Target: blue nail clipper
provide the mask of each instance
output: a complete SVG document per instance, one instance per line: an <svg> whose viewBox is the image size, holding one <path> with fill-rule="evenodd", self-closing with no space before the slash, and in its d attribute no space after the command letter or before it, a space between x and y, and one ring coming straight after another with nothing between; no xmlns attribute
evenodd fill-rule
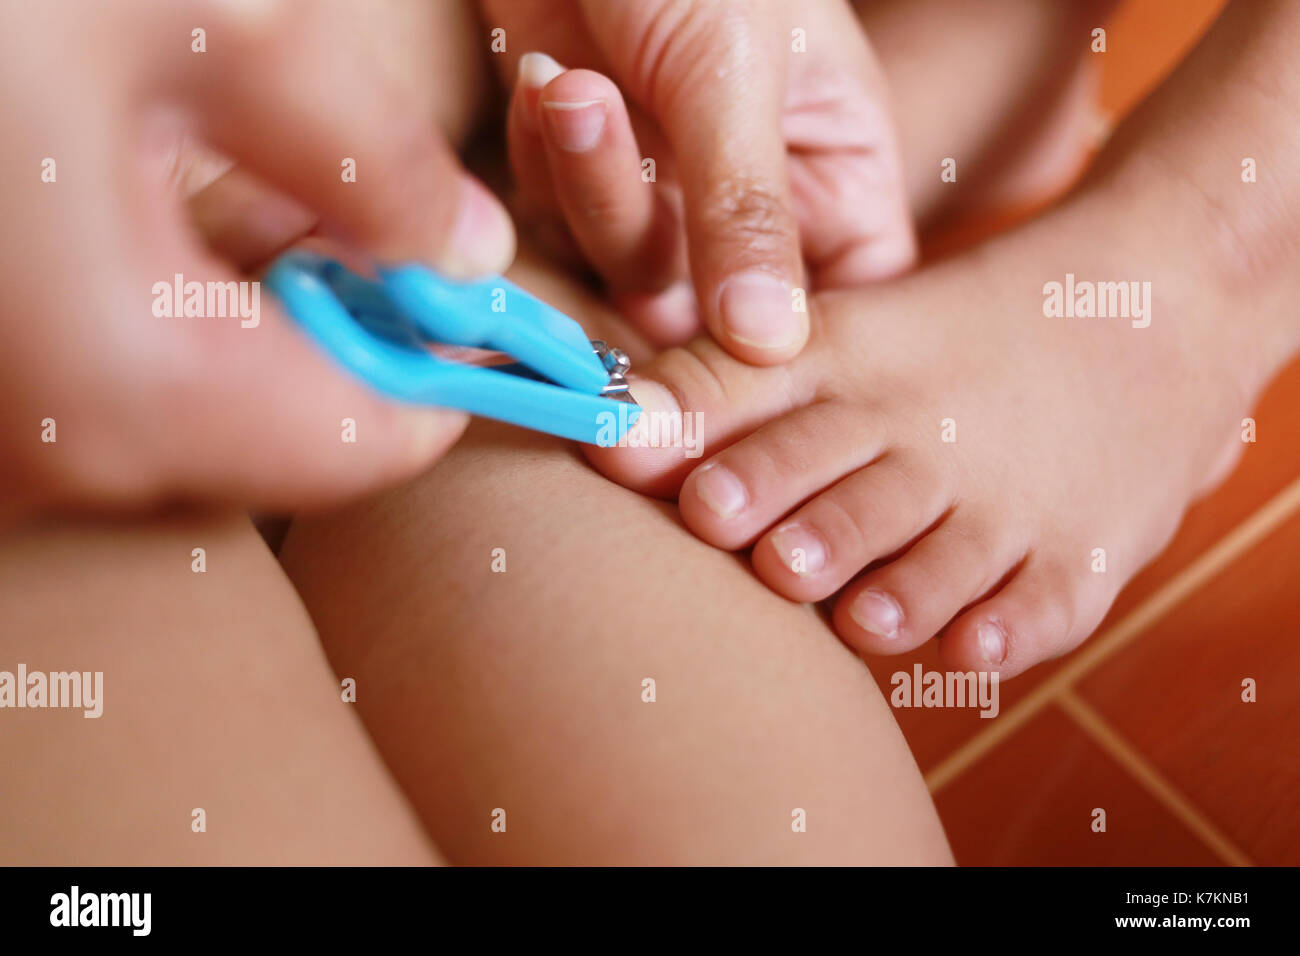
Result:
<svg viewBox="0 0 1300 956"><path fill-rule="evenodd" d="M630 364L624 352L587 338L578 323L501 277L462 282L446 279L417 264L380 269L378 282L359 275L333 259L306 250L292 250L276 260L263 280L289 313L341 365L383 393L403 401L455 408L589 444L615 445L642 411L630 395L625 376ZM427 347L433 343L489 349L510 355L516 363L484 367L458 363L434 356Z"/></svg>

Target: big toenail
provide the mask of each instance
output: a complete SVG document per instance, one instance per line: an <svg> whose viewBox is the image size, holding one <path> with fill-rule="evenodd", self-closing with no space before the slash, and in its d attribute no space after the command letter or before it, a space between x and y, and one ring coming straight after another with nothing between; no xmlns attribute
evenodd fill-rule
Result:
<svg viewBox="0 0 1300 956"><path fill-rule="evenodd" d="M705 465L696 473L695 484L696 493L709 509L722 519L729 519L740 513L746 505L747 495L744 485L729 469L719 464L710 463Z"/></svg>
<svg viewBox="0 0 1300 956"><path fill-rule="evenodd" d="M800 576L812 575L823 568L826 560L826 549L820 537L797 522L777 529L771 536L771 542L784 565Z"/></svg>
<svg viewBox="0 0 1300 956"><path fill-rule="evenodd" d="M982 655L988 663L995 665L1001 665L1005 657L1006 649L1005 636L1001 628L995 623L986 621L978 625L977 636Z"/></svg>
<svg viewBox="0 0 1300 956"><path fill-rule="evenodd" d="M672 392L662 385L647 378L631 377L628 382L631 396L641 410L636 422L629 431L623 443L632 448L676 447L680 444L682 413Z"/></svg>
<svg viewBox="0 0 1300 956"><path fill-rule="evenodd" d="M719 294L719 309L724 330L728 336L737 342L760 349L780 349L792 345L801 335L800 314L793 308L791 286L772 274L759 271L750 271L733 275L724 282Z"/></svg>
<svg viewBox="0 0 1300 956"><path fill-rule="evenodd" d="M864 630L881 637L892 639L898 636L903 617L901 607L890 595L880 589L868 588L859 594L850 605L850 617Z"/></svg>

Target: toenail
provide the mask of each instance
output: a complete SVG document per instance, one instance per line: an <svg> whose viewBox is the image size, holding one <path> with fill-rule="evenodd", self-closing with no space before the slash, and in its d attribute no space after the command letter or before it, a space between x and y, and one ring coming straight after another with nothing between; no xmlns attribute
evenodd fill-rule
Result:
<svg viewBox="0 0 1300 956"><path fill-rule="evenodd" d="M682 424L683 414L673 393L661 384L646 378L633 377L628 380L630 397L641 409L636 421L628 432L623 443L632 448L644 448L679 447L682 441ZM693 457L700 457L701 451Z"/></svg>
<svg viewBox="0 0 1300 956"><path fill-rule="evenodd" d="M813 574L824 568L826 561L826 549L819 535L795 522L777 529L771 536L771 542L783 564L795 573L804 576Z"/></svg>
<svg viewBox="0 0 1300 956"><path fill-rule="evenodd" d="M898 636L903 617L901 608L896 600L884 591L873 588L868 588L859 594L850 605L850 617L863 629L878 636L892 639Z"/></svg>
<svg viewBox="0 0 1300 956"><path fill-rule="evenodd" d="M747 501L747 494L744 485L727 467L714 463L710 463L701 467L697 473L694 481L696 493L709 509L722 519L732 518L743 510Z"/></svg>
<svg viewBox="0 0 1300 956"><path fill-rule="evenodd" d="M719 295L719 307L724 331L734 341L760 349L780 349L792 345L801 336L801 322L793 307L790 285L775 276L761 271L748 271L729 277L722 285Z"/></svg>
<svg viewBox="0 0 1300 956"><path fill-rule="evenodd" d="M1001 627L994 623L986 621L979 625L977 631L977 637L983 657L989 664L1001 665L1005 657L1006 647L1005 636Z"/></svg>

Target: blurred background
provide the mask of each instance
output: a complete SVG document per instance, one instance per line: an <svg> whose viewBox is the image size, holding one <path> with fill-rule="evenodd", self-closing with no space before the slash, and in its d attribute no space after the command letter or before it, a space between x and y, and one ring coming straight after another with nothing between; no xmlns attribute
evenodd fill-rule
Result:
<svg viewBox="0 0 1300 956"><path fill-rule="evenodd" d="M1300 865L1300 614L1300 453L1300 366L1297 361L1271 386L1255 413L1258 436L1227 483L1192 509L1170 547L1123 592L1098 633L1075 652L1001 686L1001 712L995 719L982 719L974 709L894 710L935 798L960 865ZM1117 122L1183 58L1224 6L1222 0L1124 0L1109 19L1099 93L1100 127ZM962 218L945 225L927 245L929 254L948 252L1035 212L1032 207ZM890 675L919 661L927 670L940 669L933 642L909 656L868 661L887 697ZM1093 809L1106 810L1106 833L1092 832ZM1257 685L1255 703L1243 702L1243 681L1250 677Z"/></svg>

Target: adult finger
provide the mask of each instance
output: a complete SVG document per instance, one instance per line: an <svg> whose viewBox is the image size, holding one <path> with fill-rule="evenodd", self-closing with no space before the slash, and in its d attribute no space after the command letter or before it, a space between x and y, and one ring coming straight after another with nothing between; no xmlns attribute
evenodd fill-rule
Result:
<svg viewBox="0 0 1300 956"><path fill-rule="evenodd" d="M683 194L691 271L702 317L714 336L735 356L756 365L785 362L801 350L808 337L807 312L800 309L796 290L803 286L799 235L787 178L785 143L781 126L788 42L777 7L768 0L697 5L623 0L584 0L584 7L615 74L664 130L676 155Z"/></svg>

